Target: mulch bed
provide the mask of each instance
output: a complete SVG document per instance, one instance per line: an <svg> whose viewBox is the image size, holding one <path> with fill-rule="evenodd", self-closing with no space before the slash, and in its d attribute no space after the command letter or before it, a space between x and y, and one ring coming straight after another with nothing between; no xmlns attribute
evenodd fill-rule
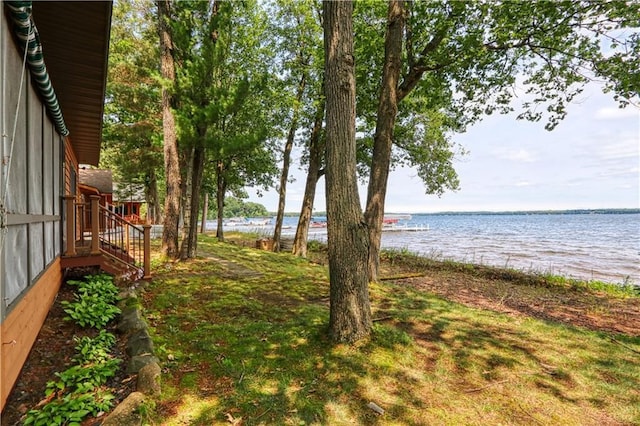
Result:
<svg viewBox="0 0 640 426"><path fill-rule="evenodd" d="M1 426L10 426L22 424L21 419L25 413L38 405L45 397L46 382L57 380L55 373L63 371L73 365L73 358L75 354L75 346L74 337L95 336L96 330L80 328L71 321L63 320L66 315L60 302L65 300L69 301L73 299L73 287L63 284L55 302L52 307L15 385L2 413L0 422ZM119 339L113 355L123 360L119 373L107 383L115 396L114 407L135 389L135 381L126 374L126 355L124 349L124 339ZM82 425L100 424L97 419L87 419ZM117 335L113 326L108 331Z"/></svg>

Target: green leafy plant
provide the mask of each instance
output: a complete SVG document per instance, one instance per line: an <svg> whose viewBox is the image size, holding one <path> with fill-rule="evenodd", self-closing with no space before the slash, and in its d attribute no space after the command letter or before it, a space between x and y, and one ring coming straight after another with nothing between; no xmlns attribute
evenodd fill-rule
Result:
<svg viewBox="0 0 640 426"><path fill-rule="evenodd" d="M96 295L89 295L77 296L73 302L63 301L64 312L69 315L64 319L73 319L76 323L82 327L102 328L118 315L121 311L118 307L107 302Z"/></svg>
<svg viewBox="0 0 640 426"><path fill-rule="evenodd" d="M80 295L97 295L109 303L114 303L117 301L118 287L114 284L113 279L110 275L102 274L96 275L89 275L85 277L85 280L70 280L66 283L77 287L76 293Z"/></svg>
<svg viewBox="0 0 640 426"><path fill-rule="evenodd" d="M75 337L74 340L76 343L75 349L77 353L75 360L80 364L104 362L110 358L109 351L115 345L116 339L114 335L104 330L100 330L99 334L93 338L85 336L81 338Z"/></svg>
<svg viewBox="0 0 640 426"><path fill-rule="evenodd" d="M69 315L64 319L73 320L82 327L87 327L102 328L117 315L120 313L120 309L114 304L117 300L118 287L113 283L113 278L107 275L103 275L86 276L85 281L71 280L67 283L78 287L73 301L62 301L63 310Z"/></svg>
<svg viewBox="0 0 640 426"><path fill-rule="evenodd" d="M58 425L79 426L84 418L90 414L96 417L102 413L106 412L111 409L114 396L104 391L97 391L99 392L73 393L65 395L61 398L54 400L37 410L30 410L27 414L23 425L45 426Z"/></svg>
<svg viewBox="0 0 640 426"><path fill-rule="evenodd" d="M45 395L49 396L56 392L70 390L73 392L84 391L89 391L106 383L108 379L114 376L117 371L120 360L112 358L98 363L83 365L75 365L71 367L63 372L54 374L60 379L57 381L49 381L46 388Z"/></svg>
<svg viewBox="0 0 640 426"><path fill-rule="evenodd" d="M47 382L45 394L49 402L40 409L30 410L25 417L24 424L37 426L46 425L80 425L83 419L89 414L97 416L111 409L114 396L103 388L109 378L115 376L121 360L113 357L110 352L116 341L115 336L103 329L120 311L115 305L117 298L118 288L114 285L112 277L105 275L86 276L84 281L72 280L67 283L77 287L73 302L63 301L64 310L68 315L65 319L72 319L82 327L90 326L101 330L95 337L74 337L76 354L74 359L77 364L62 372L55 373L58 379Z"/></svg>

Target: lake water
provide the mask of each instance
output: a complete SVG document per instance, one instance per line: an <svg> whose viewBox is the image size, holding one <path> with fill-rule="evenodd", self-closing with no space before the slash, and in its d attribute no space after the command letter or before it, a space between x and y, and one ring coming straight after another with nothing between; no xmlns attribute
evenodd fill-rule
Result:
<svg viewBox="0 0 640 426"><path fill-rule="evenodd" d="M412 252L438 259L445 259L545 273L590 280L599 280L618 283L628 281L640 286L640 213L630 214L505 214L493 215L453 214L413 214L410 221L400 220L401 225L429 229L417 232L384 232L382 240L383 248L407 249ZM292 227L283 230L283 235L295 232L296 218L286 217L283 225ZM326 241L326 231L311 229L310 238ZM263 234L269 235L268 229L263 229Z"/></svg>

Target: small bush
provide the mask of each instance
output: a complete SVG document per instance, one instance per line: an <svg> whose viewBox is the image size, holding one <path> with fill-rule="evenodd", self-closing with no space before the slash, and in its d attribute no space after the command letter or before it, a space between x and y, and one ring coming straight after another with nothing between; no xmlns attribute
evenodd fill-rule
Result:
<svg viewBox="0 0 640 426"><path fill-rule="evenodd" d="M73 320L82 327L104 328L108 322L115 318L120 313L120 309L115 305L117 298L118 288L113 282L113 277L104 274L100 275L87 276L85 281L71 280L67 283L78 287L73 301L62 301L64 312L68 314L65 320Z"/></svg>

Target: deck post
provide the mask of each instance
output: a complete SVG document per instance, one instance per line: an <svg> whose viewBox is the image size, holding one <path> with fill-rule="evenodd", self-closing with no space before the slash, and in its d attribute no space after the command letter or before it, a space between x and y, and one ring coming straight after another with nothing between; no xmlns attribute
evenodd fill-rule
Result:
<svg viewBox="0 0 640 426"><path fill-rule="evenodd" d="M75 205L75 196L71 195L64 195L65 204L66 224L66 245L65 256L76 256L75 239L76 230L75 228L76 224Z"/></svg>
<svg viewBox="0 0 640 426"><path fill-rule="evenodd" d="M125 250L128 254L129 253L131 248L130 246L129 223L125 221L124 221L122 226L124 234L124 244Z"/></svg>
<svg viewBox="0 0 640 426"><path fill-rule="evenodd" d="M100 250L99 231L100 228L99 223L99 204L100 196L96 195L90 195L91 211L91 234L92 238L91 243L91 254L100 254Z"/></svg>
<svg viewBox="0 0 640 426"><path fill-rule="evenodd" d="M143 279L151 279L150 260L150 235L151 225L147 224L144 224L143 227L144 242L143 243L144 247L143 254Z"/></svg>

